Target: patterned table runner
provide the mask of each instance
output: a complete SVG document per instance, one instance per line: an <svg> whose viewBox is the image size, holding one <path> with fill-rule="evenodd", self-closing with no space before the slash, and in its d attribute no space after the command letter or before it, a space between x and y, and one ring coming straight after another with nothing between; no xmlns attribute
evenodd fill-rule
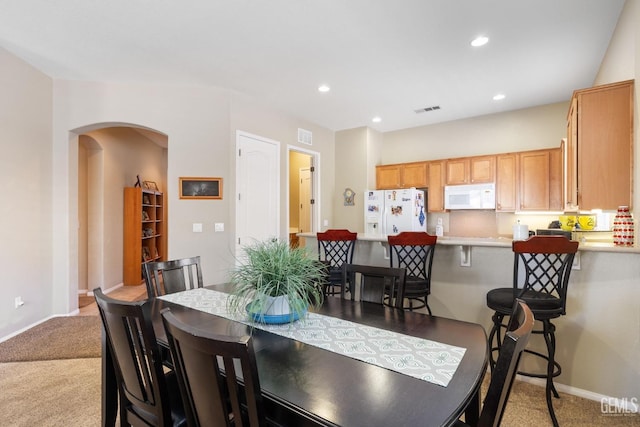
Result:
<svg viewBox="0 0 640 427"><path fill-rule="evenodd" d="M228 294L204 288L197 288L190 290L166 295L158 298L174 303L235 321L307 344L318 347L368 363L446 387L456 370L466 350L462 348L348 321L315 313L308 313L304 319L290 324L270 325L250 321L247 315L242 316L229 312L227 305Z"/></svg>

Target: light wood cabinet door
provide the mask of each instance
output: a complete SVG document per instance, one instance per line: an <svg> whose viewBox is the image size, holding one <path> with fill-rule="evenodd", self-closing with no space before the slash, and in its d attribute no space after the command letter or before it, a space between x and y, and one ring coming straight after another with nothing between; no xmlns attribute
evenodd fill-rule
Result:
<svg viewBox="0 0 640 427"><path fill-rule="evenodd" d="M402 165L401 174L401 184L403 188L411 188L409 187L423 188L428 186L428 175L427 171L428 167L428 162L418 162L414 163L407 163Z"/></svg>
<svg viewBox="0 0 640 427"><path fill-rule="evenodd" d="M450 159L446 160L446 181L447 185L486 183L495 182L496 168L495 162L496 156L476 156Z"/></svg>
<svg viewBox="0 0 640 427"><path fill-rule="evenodd" d="M548 210L550 193L549 186L550 155L548 150L538 150L540 151L525 152L519 153L519 164L520 168L519 179L519 210L523 211L532 210Z"/></svg>
<svg viewBox="0 0 640 427"><path fill-rule="evenodd" d="M570 211L578 210L577 168L577 151L576 147L577 141L577 99L575 96L572 100L567 121L567 134L566 141L563 146L566 166L565 174L566 178L565 197L565 210Z"/></svg>
<svg viewBox="0 0 640 427"><path fill-rule="evenodd" d="M526 211L537 210L544 211L548 210L555 211L563 210L563 160L561 147L556 149L540 150L518 153L519 203L518 210Z"/></svg>
<svg viewBox="0 0 640 427"><path fill-rule="evenodd" d="M401 165L397 164L395 165L388 165L376 166L376 189L394 189L401 188L402 184L401 179Z"/></svg>
<svg viewBox="0 0 640 427"><path fill-rule="evenodd" d="M476 157L471 157L469 160L470 165L469 169L470 177L470 181L472 184L479 183L488 183L495 182L496 176L496 156L478 156Z"/></svg>
<svg viewBox="0 0 640 427"><path fill-rule="evenodd" d="M612 210L621 205L632 206L633 160L633 80L578 91L575 95L577 102L577 171L578 205L583 210L598 208Z"/></svg>
<svg viewBox="0 0 640 427"><path fill-rule="evenodd" d="M549 150L549 210L554 211L560 211L564 210L564 194L563 179L564 175L563 164L563 157L562 148Z"/></svg>
<svg viewBox="0 0 640 427"><path fill-rule="evenodd" d="M446 176L445 167L445 160L440 161L431 161L428 165L428 179L429 183L428 190L428 207L427 205L428 212L440 212L444 211L444 185Z"/></svg>
<svg viewBox="0 0 640 427"><path fill-rule="evenodd" d="M514 152L496 156L496 210L504 212L512 212L517 210L518 178L518 173L517 162L518 156Z"/></svg>
<svg viewBox="0 0 640 427"><path fill-rule="evenodd" d="M448 185L469 184L470 166L470 162L469 158L457 158L446 160L446 184Z"/></svg>

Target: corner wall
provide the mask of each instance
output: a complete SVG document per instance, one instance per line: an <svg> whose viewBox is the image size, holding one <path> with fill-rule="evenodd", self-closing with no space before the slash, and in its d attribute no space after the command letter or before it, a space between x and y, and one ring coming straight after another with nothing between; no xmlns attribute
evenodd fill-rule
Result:
<svg viewBox="0 0 640 427"><path fill-rule="evenodd" d="M0 47L0 144L2 151L0 162L0 172L2 208L0 208L0 269L3 273L0 288L0 338L51 315L52 235L52 176L52 90L53 84L51 79ZM13 301L19 295L25 304L16 309Z"/></svg>

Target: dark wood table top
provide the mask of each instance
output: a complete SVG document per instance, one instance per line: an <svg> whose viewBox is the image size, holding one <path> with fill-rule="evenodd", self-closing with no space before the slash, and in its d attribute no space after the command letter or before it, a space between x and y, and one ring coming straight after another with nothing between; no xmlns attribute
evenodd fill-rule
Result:
<svg viewBox="0 0 640 427"><path fill-rule="evenodd" d="M159 342L166 345L166 337L160 318L160 310L167 307L185 323L217 333L232 335L253 334L260 381L269 414L291 425L368 426L382 425L431 426L449 426L462 415L470 403L477 415L479 400L479 388L487 366L488 347L485 330L481 325L403 311L374 304L345 301L329 296L318 313L404 334L466 348L465 354L447 387L434 384L258 329L252 329L246 325L200 311L161 300L153 301L152 307L155 331Z"/></svg>

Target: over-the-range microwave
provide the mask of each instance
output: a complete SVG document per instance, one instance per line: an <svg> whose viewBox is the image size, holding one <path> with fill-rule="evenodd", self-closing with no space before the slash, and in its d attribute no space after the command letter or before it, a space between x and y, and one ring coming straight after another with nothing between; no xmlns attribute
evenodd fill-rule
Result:
<svg viewBox="0 0 640 427"><path fill-rule="evenodd" d="M483 184L457 185L445 186L444 192L445 198L445 209L451 210L462 209L495 209L496 205L495 192L495 183L485 183Z"/></svg>

